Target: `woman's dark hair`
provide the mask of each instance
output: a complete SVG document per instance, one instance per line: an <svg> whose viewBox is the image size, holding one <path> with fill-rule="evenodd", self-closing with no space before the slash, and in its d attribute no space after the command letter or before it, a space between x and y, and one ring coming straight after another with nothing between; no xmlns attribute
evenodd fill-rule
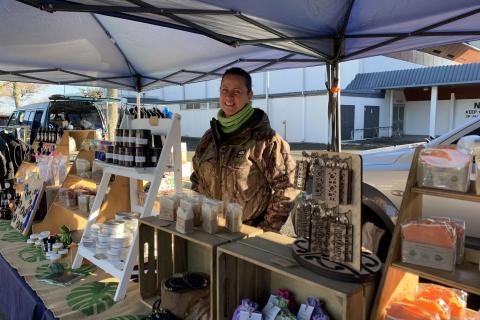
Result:
<svg viewBox="0 0 480 320"><path fill-rule="evenodd" d="M231 75L237 75L243 77L245 81L245 84L248 90L248 92L251 92L252 90L252 80L250 74L242 68L234 67L233 68L227 69L223 75L222 78L222 83L225 76L230 74Z"/></svg>

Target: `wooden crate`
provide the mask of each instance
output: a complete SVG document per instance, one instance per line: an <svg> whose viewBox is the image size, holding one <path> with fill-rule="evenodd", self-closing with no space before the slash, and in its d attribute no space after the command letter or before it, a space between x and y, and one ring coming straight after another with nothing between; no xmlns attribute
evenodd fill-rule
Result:
<svg viewBox="0 0 480 320"><path fill-rule="evenodd" d="M263 307L271 294L278 289L287 289L293 293L298 304L304 303L308 297L317 297L325 301L327 310L333 319L366 319L373 295L374 283L366 283L362 284L337 281L314 273L299 265L292 256L291 244L294 239L268 232L261 235L220 246L217 251L217 319L227 320L232 318L233 312L243 298L251 298Z"/></svg>
<svg viewBox="0 0 480 320"><path fill-rule="evenodd" d="M211 319L216 319L215 313L216 291L216 256L218 246L247 237L262 233L262 229L244 226L241 233L231 233L225 230L213 235L206 233L199 229L189 234L183 234L176 231L174 222L167 226L161 226L161 220L156 217L148 217L140 220L139 245L139 270L145 270L140 273L140 292L143 300L150 302L160 295L161 281L175 273L182 272L202 272L210 276L210 309Z"/></svg>

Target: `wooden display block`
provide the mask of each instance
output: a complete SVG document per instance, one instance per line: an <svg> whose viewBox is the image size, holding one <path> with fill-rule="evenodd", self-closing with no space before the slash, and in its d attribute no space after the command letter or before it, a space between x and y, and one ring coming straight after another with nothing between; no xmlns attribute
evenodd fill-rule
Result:
<svg viewBox="0 0 480 320"><path fill-rule="evenodd" d="M217 250L217 319L225 320L231 319L235 309L243 298L249 298L260 304L262 309L271 294L278 289L286 289L293 293L298 304L304 303L308 297L316 297L324 301L326 308L333 319L366 319L373 295L374 283L370 282L361 284L338 281L317 274L299 265L292 256L291 245L294 239L268 232L256 237L245 239L235 242L222 245Z"/></svg>
<svg viewBox="0 0 480 320"><path fill-rule="evenodd" d="M148 217L140 220L139 243L139 270L145 270L140 273L140 293L144 301L151 301L151 297L160 296L161 281L175 273L184 272L201 272L210 276L210 311L211 319L215 319L216 308L215 303L217 299L216 294L217 249L220 245L263 233L261 229L245 226L244 225L240 233L233 233L221 228L217 234L209 234L196 227L194 233L184 234L176 231L174 221L165 226L166 222L155 217Z"/></svg>

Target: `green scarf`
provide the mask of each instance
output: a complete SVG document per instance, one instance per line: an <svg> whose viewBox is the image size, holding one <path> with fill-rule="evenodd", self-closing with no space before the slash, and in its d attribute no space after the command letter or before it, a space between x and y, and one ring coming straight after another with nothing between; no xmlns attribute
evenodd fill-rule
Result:
<svg viewBox="0 0 480 320"><path fill-rule="evenodd" d="M220 127L223 133L232 133L238 129L251 117L254 112L254 110L251 103L247 103L240 111L233 115L228 117L225 116L224 112L220 109L217 115L217 119L220 124Z"/></svg>

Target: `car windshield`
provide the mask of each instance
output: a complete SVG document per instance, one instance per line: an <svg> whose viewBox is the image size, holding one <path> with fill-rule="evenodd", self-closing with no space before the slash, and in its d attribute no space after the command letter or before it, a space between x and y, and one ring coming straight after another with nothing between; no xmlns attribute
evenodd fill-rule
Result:
<svg viewBox="0 0 480 320"><path fill-rule="evenodd" d="M62 127L66 128L71 125L75 129L102 129L102 121L99 113L94 105L89 102L79 101L62 101L52 103L49 110L49 125L55 127Z"/></svg>

